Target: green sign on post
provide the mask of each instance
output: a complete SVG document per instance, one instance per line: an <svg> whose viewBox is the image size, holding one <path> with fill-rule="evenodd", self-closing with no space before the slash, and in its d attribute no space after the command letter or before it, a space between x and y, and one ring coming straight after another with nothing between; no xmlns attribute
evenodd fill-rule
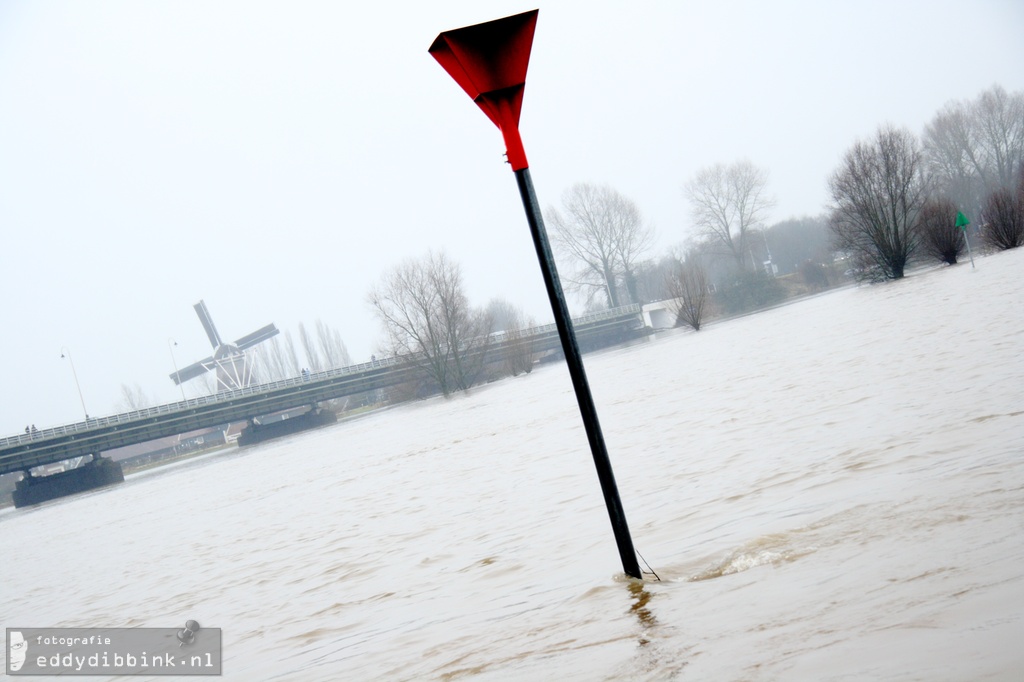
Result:
<svg viewBox="0 0 1024 682"><path fill-rule="evenodd" d="M972 265L972 271L975 267L975 266L969 240L966 235L966 228L970 223L967 217L960 211L958 211L955 226L960 228L963 232L965 241L966 242Z"/></svg>

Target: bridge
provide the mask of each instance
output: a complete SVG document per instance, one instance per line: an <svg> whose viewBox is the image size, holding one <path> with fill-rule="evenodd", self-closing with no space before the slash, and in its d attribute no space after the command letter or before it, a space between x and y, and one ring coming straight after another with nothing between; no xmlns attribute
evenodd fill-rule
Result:
<svg viewBox="0 0 1024 682"><path fill-rule="evenodd" d="M389 358L219 393L212 395L84 421L0 439L0 475L20 471L27 473L34 467L92 454L94 462L110 462L100 456L104 451L232 422L248 421L259 416L397 385L413 379L420 370L403 358ZM609 345L601 340L614 342L622 335L636 332L643 327L640 305L633 305L584 316L573 321L581 348ZM534 355L561 349L560 340L554 323L521 331L513 338L504 333L492 335L487 353L498 359L503 349L514 343L528 343Z"/></svg>

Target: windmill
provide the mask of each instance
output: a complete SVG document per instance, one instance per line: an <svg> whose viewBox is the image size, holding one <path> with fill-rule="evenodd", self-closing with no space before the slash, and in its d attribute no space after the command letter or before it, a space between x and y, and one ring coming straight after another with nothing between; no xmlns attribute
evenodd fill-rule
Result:
<svg viewBox="0 0 1024 682"><path fill-rule="evenodd" d="M272 323L236 340L233 344L223 343L215 327L204 301L200 300L194 307L202 325L207 334L214 351L212 356L188 366L170 375L171 379L178 385L216 369L216 377L219 390L228 390L247 387L255 383L253 361L245 354L246 350L278 334L279 330Z"/></svg>

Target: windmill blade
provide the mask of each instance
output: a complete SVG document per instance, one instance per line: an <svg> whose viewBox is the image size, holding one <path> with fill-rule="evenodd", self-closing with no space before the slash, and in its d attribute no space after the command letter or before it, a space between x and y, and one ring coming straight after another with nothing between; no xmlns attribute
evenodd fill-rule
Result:
<svg viewBox="0 0 1024 682"><path fill-rule="evenodd" d="M201 300L193 306L203 326L214 349L221 345L221 340L206 306L204 301Z"/></svg>
<svg viewBox="0 0 1024 682"><path fill-rule="evenodd" d="M185 382L202 375L215 366L215 361L213 357L209 357L186 367L175 373L169 375L175 384L179 385Z"/></svg>
<svg viewBox="0 0 1024 682"><path fill-rule="evenodd" d="M254 332L240 338L235 343L239 350L243 351L264 341L278 334L279 330L271 323Z"/></svg>

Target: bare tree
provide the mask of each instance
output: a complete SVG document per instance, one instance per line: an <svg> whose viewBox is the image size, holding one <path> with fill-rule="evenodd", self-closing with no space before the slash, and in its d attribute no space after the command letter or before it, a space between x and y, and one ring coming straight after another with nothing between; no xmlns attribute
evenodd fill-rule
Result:
<svg viewBox="0 0 1024 682"><path fill-rule="evenodd" d="M484 313L471 309L463 289L461 268L444 254L431 252L424 258L407 261L389 271L369 293L368 300L383 327L386 338L382 349L387 353L399 356L422 369L444 395L469 388L478 376L488 342L489 323Z"/></svg>
<svg viewBox="0 0 1024 682"><path fill-rule="evenodd" d="M257 346L254 350L260 366L260 380L269 382L299 376L303 367L307 366L316 371L351 365L350 356L338 330L333 329L319 319L315 322L315 335L309 333L304 324L299 325L300 342L306 355L307 363L300 364L293 339L289 331Z"/></svg>
<svg viewBox="0 0 1024 682"><path fill-rule="evenodd" d="M707 306L709 278L698 255L691 253L685 261L678 261L675 270L670 276L666 286L672 297L669 307L676 315L676 326L687 325L699 332Z"/></svg>
<svg viewBox="0 0 1024 682"><path fill-rule="evenodd" d="M503 298L493 298L488 303L485 309L491 323L491 332L501 332L519 328L523 316L521 308Z"/></svg>
<svg viewBox="0 0 1024 682"><path fill-rule="evenodd" d="M285 339L284 360L288 370L287 376L292 377L299 376L302 368L299 361L293 338L289 330L284 333Z"/></svg>
<svg viewBox="0 0 1024 682"><path fill-rule="evenodd" d="M508 330L505 334L504 357L504 370L513 376L517 376L521 373L529 374L533 370L535 351L534 339L527 332L533 321L527 318L523 322L521 327Z"/></svg>
<svg viewBox="0 0 1024 682"><path fill-rule="evenodd" d="M1024 170L1022 170L1019 184L1015 191L1000 189L990 194L986 201L984 212L986 222L982 229L982 237L987 245L1002 250L1024 246Z"/></svg>
<svg viewBox="0 0 1024 682"><path fill-rule="evenodd" d="M929 170L939 190L956 203L958 208L978 216L985 195L1001 188L1011 188L1024 162L1024 90L1008 94L1000 85L995 85L971 101L953 101L948 103L924 129L924 146Z"/></svg>
<svg viewBox="0 0 1024 682"><path fill-rule="evenodd" d="M521 373L530 373L533 368L534 345L532 337L524 332L529 328L535 326L534 320L526 316L521 308L501 298L491 299L486 309L487 316L490 321L492 334L500 334L502 368L505 373L515 376Z"/></svg>
<svg viewBox="0 0 1024 682"><path fill-rule="evenodd" d="M314 338L306 329L303 323L300 322L298 328L300 342L307 360L307 367L313 371L319 371L325 368L323 361L322 361Z"/></svg>
<svg viewBox="0 0 1024 682"><path fill-rule="evenodd" d="M269 340L257 345L254 350L256 355L259 360L261 379L267 382L277 381L297 375L298 371L292 371L286 355L285 349L280 340L280 336L275 336Z"/></svg>
<svg viewBox="0 0 1024 682"><path fill-rule="evenodd" d="M756 167L746 159L727 166L719 164L703 169L685 185L684 192L690 203L692 219L701 236L719 246L734 259L738 269L754 269L753 264L748 268L749 249L748 240L750 232L764 222L768 212L774 205L774 199L767 195L768 170Z"/></svg>
<svg viewBox="0 0 1024 682"><path fill-rule="evenodd" d="M280 344L276 335L275 337L256 346L253 351L259 361L261 369L261 379L265 381L275 381L284 378L277 364L274 349L276 347L279 356L280 350Z"/></svg>
<svg viewBox="0 0 1024 682"><path fill-rule="evenodd" d="M323 370L347 366L351 364L351 359L338 329L333 329L321 320L316 319L316 336L319 348L319 355L322 359L324 364Z"/></svg>
<svg viewBox="0 0 1024 682"><path fill-rule="evenodd" d="M200 397L212 395L218 391L217 383L213 372L207 372L188 381L183 384L189 397Z"/></svg>
<svg viewBox="0 0 1024 682"><path fill-rule="evenodd" d="M652 229L643 226L639 211L631 200L620 197L621 201L616 204L624 209L617 211L619 215L617 237L614 243L614 252L621 270L621 275L630 303L635 304L642 303L638 288L638 269L642 268L643 258L654 242L654 233Z"/></svg>
<svg viewBox="0 0 1024 682"><path fill-rule="evenodd" d="M976 148L974 121L967 103L958 101L947 104L925 128L923 140L928 173L937 190L954 202L958 207L975 215L979 213L985 184L979 154Z"/></svg>
<svg viewBox="0 0 1024 682"><path fill-rule="evenodd" d="M948 198L931 198L924 203L918 217L918 229L921 235L923 251L930 256L951 265L956 264L958 256L966 247L964 232L956 226L957 206Z"/></svg>
<svg viewBox="0 0 1024 682"><path fill-rule="evenodd" d="M652 230L644 226L641 214L635 203L610 187L579 183L563 193L561 211L549 206L546 219L552 227L552 241L557 248L569 256L575 268L566 279L567 285L572 289L593 294L601 291L605 293L609 307L618 307L621 303L618 289L620 277L632 303L638 302L636 282L636 268L643 255L651 246L654 236Z"/></svg>
<svg viewBox="0 0 1024 682"><path fill-rule="evenodd" d="M871 140L857 142L845 155L840 166L828 180L832 201L830 226L835 236L837 247L848 252L857 264L862 279L878 280L902 278L907 263L918 247L920 239L917 218L926 197L926 185L923 172L920 146L915 136L908 130L882 126Z"/></svg>
<svg viewBox="0 0 1024 682"><path fill-rule="evenodd" d="M1024 165L1024 90L1008 94L1001 86L996 85L980 94L974 105L974 113L979 162L979 172L983 174L987 188L998 187L1011 189Z"/></svg>
<svg viewBox="0 0 1024 682"><path fill-rule="evenodd" d="M121 386L121 399L117 404L116 409L126 411L134 411L146 408L151 406L155 403L144 391L137 382L132 386L122 383Z"/></svg>

